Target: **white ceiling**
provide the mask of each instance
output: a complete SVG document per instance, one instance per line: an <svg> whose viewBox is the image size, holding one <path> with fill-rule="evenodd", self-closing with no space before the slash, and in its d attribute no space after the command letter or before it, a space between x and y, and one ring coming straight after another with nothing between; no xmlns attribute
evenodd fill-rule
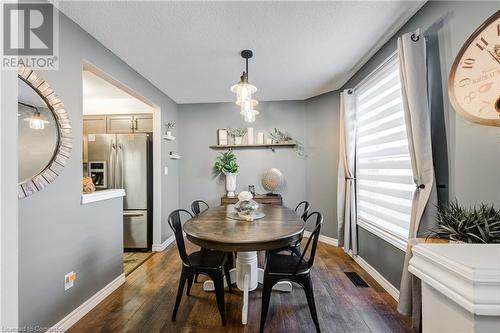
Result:
<svg viewBox="0 0 500 333"><path fill-rule="evenodd" d="M244 63L238 52L246 48L254 50L254 58L250 60L249 79L259 90L256 95L257 100L301 100L339 88L375 53L426 1L393 1L273 2L184 2L156 1L152 2L70 1L55 2L61 10L83 28L132 67L178 103L214 102L233 101L234 97L228 88L237 81L244 68Z"/></svg>
<svg viewBox="0 0 500 333"><path fill-rule="evenodd" d="M82 75L83 99L83 115L110 114L120 114L143 113L153 113L153 108L119 88L109 83L93 73L89 71L83 71Z"/></svg>

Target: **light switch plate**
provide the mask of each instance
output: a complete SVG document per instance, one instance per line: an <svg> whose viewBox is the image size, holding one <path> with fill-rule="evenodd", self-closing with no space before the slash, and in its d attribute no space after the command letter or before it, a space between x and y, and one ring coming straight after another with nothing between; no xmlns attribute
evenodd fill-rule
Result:
<svg viewBox="0 0 500 333"><path fill-rule="evenodd" d="M165 166L164 169L164 175L168 175L168 167Z"/></svg>

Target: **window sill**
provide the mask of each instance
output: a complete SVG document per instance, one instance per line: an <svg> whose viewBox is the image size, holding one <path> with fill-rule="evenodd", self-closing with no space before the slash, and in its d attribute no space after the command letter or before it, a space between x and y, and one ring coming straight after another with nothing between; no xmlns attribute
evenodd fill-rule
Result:
<svg viewBox="0 0 500 333"><path fill-rule="evenodd" d="M125 196L126 194L124 189L110 189L108 190L97 191L90 193L82 194L81 201L82 205L100 201L117 198Z"/></svg>
<svg viewBox="0 0 500 333"><path fill-rule="evenodd" d="M394 246L400 250L406 253L408 240L404 239L400 236L383 229L381 227L365 221L358 219L357 224L358 226L380 238Z"/></svg>

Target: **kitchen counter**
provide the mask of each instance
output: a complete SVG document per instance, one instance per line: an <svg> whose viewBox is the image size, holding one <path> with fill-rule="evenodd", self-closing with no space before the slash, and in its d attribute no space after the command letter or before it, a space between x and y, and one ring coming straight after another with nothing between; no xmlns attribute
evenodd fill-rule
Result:
<svg viewBox="0 0 500 333"><path fill-rule="evenodd" d="M106 200L122 197L126 195L126 193L124 189L107 189L109 190L94 191L96 192L82 194L81 201L81 205Z"/></svg>

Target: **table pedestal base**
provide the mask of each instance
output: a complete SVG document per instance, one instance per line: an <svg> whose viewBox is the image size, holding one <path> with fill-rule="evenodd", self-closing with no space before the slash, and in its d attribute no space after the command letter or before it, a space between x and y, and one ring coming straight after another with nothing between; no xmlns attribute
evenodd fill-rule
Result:
<svg viewBox="0 0 500 333"><path fill-rule="evenodd" d="M230 279L231 283L235 282L238 288L243 291L242 323L243 324L247 324L248 312L248 296L249 292L256 289L258 285L258 283L263 284L263 279L264 273L263 269L257 267L257 251L252 251L250 252L237 252L236 268L231 269L230 274ZM292 292L292 284L287 281L279 281L272 289L285 292ZM214 291L214 285L212 280L206 280L203 285L203 291ZM226 279L223 286L227 287Z"/></svg>

